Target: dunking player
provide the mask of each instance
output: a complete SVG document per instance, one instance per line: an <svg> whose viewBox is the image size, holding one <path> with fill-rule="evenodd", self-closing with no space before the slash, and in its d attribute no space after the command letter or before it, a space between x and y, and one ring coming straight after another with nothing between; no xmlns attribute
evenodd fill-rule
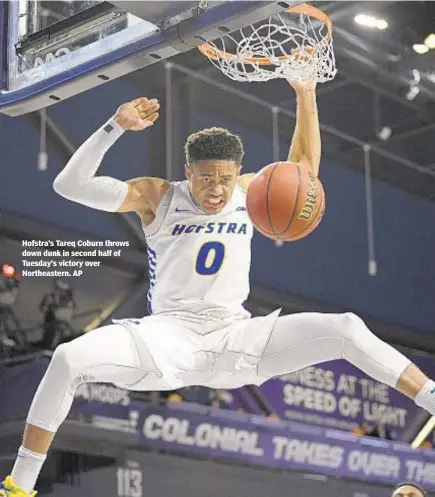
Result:
<svg viewBox="0 0 435 497"><path fill-rule="evenodd" d="M58 347L30 407L22 445L11 474L3 482L0 495L22 497L31 494L55 433L68 414L77 387L84 382L110 382L127 389L142 390L174 389L189 385L202 385L218 388L233 388L248 384L260 384L268 379L328 360L345 359L375 379L399 390L431 413L435 415L435 384L404 356L372 334L361 319L352 313L338 314L304 313L279 317L279 310L265 317L251 318L243 306L249 291L250 247L253 228L245 210L245 193L253 175L240 174L244 152L241 140L227 130L219 128L206 129L189 136L186 145L186 181L170 183L163 179L143 177L125 182L96 174L104 155L126 130L140 131L152 126L158 117L159 103L154 99L140 98L121 106L113 117L98 130L80 147L54 182L54 190L64 197L92 208L112 212L136 212L140 218L148 243L150 275L148 303L152 315L137 319L122 319ZM321 144L314 85L291 82L297 97L297 121L289 156L290 161L296 162L318 174Z"/></svg>

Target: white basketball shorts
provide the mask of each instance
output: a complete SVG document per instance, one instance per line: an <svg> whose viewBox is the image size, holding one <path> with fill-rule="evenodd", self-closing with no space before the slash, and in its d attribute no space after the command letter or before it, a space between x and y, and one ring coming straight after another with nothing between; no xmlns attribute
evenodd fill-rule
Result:
<svg viewBox="0 0 435 497"><path fill-rule="evenodd" d="M258 375L257 364L265 348L280 312L278 310L266 316L236 320L230 324L207 332L209 324L205 321L200 323L165 315L147 316L140 319L128 319L114 320L114 323L122 325L130 332L138 350L142 369L151 371L139 383L134 385L134 390L165 390L181 388L190 385L201 385L213 388L237 388L247 384L262 384L266 379Z"/></svg>

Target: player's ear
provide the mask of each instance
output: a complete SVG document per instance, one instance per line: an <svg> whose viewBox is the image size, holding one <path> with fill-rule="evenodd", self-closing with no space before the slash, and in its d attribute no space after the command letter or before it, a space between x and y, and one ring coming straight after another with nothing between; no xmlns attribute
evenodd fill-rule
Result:
<svg viewBox="0 0 435 497"><path fill-rule="evenodd" d="M185 164L185 175L187 179L190 179L192 174L192 170L188 164Z"/></svg>

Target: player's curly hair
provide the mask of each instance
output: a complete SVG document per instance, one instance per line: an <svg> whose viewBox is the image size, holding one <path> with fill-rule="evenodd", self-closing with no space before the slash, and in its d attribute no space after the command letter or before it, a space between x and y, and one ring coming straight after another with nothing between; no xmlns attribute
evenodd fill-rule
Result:
<svg viewBox="0 0 435 497"><path fill-rule="evenodd" d="M210 160L225 160L234 161L237 165L241 164L244 154L243 144L239 136L232 134L226 129L219 127L211 127L192 134L188 137L185 146L186 161L188 165L193 165L199 161Z"/></svg>

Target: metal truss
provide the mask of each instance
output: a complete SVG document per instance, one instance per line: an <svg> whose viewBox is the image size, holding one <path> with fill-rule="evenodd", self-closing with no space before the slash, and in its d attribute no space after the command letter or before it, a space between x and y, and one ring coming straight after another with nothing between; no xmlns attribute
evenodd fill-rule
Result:
<svg viewBox="0 0 435 497"><path fill-rule="evenodd" d="M195 81L206 83L208 87L208 99L211 101L216 101L216 95L212 88L224 91L228 94L232 95L243 101L252 103L261 108L267 109L271 112L278 111L280 115L295 119L295 112L275 104L259 96L260 92L244 91L231 84L209 76L202 73L174 63L165 63L175 71L180 72ZM370 145L372 152L390 161L394 161L419 173L425 174L429 176L435 177L435 173L422 165L394 151L386 149L380 146L380 141L376 140L370 141L369 139L352 135L331 125L321 123L321 128L322 132L342 141L352 148L356 147L362 150L366 144ZM410 136L418 132L414 129L410 129L403 133L402 139L409 135ZM371 131L365 134L376 138L374 127ZM240 119L239 114L235 113L235 119ZM237 107L227 105L234 111ZM337 85L342 89L348 85ZM342 148L339 152L343 153L347 150ZM245 106L244 113L249 112ZM255 123L255 118L250 121ZM332 92L337 91L333 88Z"/></svg>

